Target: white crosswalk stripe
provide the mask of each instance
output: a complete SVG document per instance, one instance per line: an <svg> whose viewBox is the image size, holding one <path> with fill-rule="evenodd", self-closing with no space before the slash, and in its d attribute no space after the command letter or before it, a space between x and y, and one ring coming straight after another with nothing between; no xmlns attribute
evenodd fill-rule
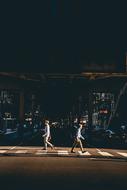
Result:
<svg viewBox="0 0 127 190"><path fill-rule="evenodd" d="M46 155L47 154L47 150L36 150L38 151L34 154L39 155Z"/></svg>
<svg viewBox="0 0 127 190"><path fill-rule="evenodd" d="M0 153L4 153L8 150L0 150Z"/></svg>
<svg viewBox="0 0 127 190"><path fill-rule="evenodd" d="M90 156L91 154L87 151L83 153L80 151L78 151L79 155Z"/></svg>
<svg viewBox="0 0 127 190"><path fill-rule="evenodd" d="M108 156L113 157L113 155L107 152L98 151L100 152L97 152L103 156Z"/></svg>
<svg viewBox="0 0 127 190"><path fill-rule="evenodd" d="M46 152L42 151L38 151L34 154L39 155L68 155L69 154L68 151L60 151L54 152L50 152L44 151Z"/></svg>
<svg viewBox="0 0 127 190"><path fill-rule="evenodd" d="M117 152L117 154L119 154L125 157L127 157L127 153Z"/></svg>
<svg viewBox="0 0 127 190"><path fill-rule="evenodd" d="M34 154L38 155L46 155L48 153L46 152L38 152Z"/></svg>
<svg viewBox="0 0 127 190"><path fill-rule="evenodd" d="M15 153L19 154L22 153L27 153L27 150L17 150Z"/></svg>
<svg viewBox="0 0 127 190"><path fill-rule="evenodd" d="M58 155L68 155L70 153L67 151L57 151L58 153Z"/></svg>

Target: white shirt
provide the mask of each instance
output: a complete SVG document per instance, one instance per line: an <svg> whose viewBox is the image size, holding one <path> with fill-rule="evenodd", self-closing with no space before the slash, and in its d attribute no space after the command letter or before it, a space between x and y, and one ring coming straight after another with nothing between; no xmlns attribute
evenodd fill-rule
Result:
<svg viewBox="0 0 127 190"><path fill-rule="evenodd" d="M50 137L50 128L49 124L45 124L45 134L42 136L45 137L43 136Z"/></svg>
<svg viewBox="0 0 127 190"><path fill-rule="evenodd" d="M81 128L78 128L77 132L76 137L80 139L81 137L84 141L84 138L81 134Z"/></svg>

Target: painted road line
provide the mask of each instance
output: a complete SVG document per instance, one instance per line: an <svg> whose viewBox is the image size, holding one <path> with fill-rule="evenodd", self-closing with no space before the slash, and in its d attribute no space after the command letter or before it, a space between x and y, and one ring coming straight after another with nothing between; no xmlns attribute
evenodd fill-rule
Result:
<svg viewBox="0 0 127 190"><path fill-rule="evenodd" d="M83 153L80 151L78 151L79 155L90 156L91 154L87 151Z"/></svg>
<svg viewBox="0 0 127 190"><path fill-rule="evenodd" d="M119 154L125 157L127 157L127 153L117 152L117 154Z"/></svg>
<svg viewBox="0 0 127 190"><path fill-rule="evenodd" d="M68 151L57 151L58 155L68 155L69 154Z"/></svg>
<svg viewBox="0 0 127 190"><path fill-rule="evenodd" d="M11 148L8 150L12 150L16 148L18 146L15 146Z"/></svg>
<svg viewBox="0 0 127 190"><path fill-rule="evenodd" d="M95 149L99 152L101 152L101 150L97 148Z"/></svg>
<svg viewBox="0 0 127 190"><path fill-rule="evenodd" d="M34 154L39 155L46 155L47 154L47 150L36 150L38 151Z"/></svg>
<svg viewBox="0 0 127 190"><path fill-rule="evenodd" d="M14 152L19 154L20 153L26 153L28 151L26 150L17 150L19 151L16 151Z"/></svg>
<svg viewBox="0 0 127 190"><path fill-rule="evenodd" d="M0 153L4 153L8 150L0 150Z"/></svg>
<svg viewBox="0 0 127 190"><path fill-rule="evenodd" d="M113 157L113 155L107 152L98 151L100 152L97 152L103 156L108 156Z"/></svg>
<svg viewBox="0 0 127 190"><path fill-rule="evenodd" d="M21 144L22 146L22 142L17 145L10 148L9 150L12 150L20 146Z"/></svg>
<svg viewBox="0 0 127 190"><path fill-rule="evenodd" d="M38 152L34 154L38 155L46 155L48 153L46 152Z"/></svg>

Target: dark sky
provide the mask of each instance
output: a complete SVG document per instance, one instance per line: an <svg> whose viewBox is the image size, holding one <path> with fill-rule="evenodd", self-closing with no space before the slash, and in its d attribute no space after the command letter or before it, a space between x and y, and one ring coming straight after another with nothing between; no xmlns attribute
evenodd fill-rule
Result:
<svg viewBox="0 0 127 190"><path fill-rule="evenodd" d="M28 71L51 72L80 72L90 70L101 71L101 67L105 71L124 71L126 44L126 15L125 5L116 2L114 3L91 2L87 3L83 0L74 1L70 0L47 0L40 3L22 3L12 4L14 3L0 5L2 9L1 16L1 46L0 65L1 71ZM108 67L104 66L108 64Z"/></svg>

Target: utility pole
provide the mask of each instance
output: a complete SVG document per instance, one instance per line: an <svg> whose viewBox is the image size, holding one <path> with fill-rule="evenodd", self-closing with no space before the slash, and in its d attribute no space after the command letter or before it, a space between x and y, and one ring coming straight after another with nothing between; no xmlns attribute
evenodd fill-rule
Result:
<svg viewBox="0 0 127 190"><path fill-rule="evenodd" d="M19 104L19 118L20 122L23 122L24 118L24 91L22 91L24 90L20 91Z"/></svg>

